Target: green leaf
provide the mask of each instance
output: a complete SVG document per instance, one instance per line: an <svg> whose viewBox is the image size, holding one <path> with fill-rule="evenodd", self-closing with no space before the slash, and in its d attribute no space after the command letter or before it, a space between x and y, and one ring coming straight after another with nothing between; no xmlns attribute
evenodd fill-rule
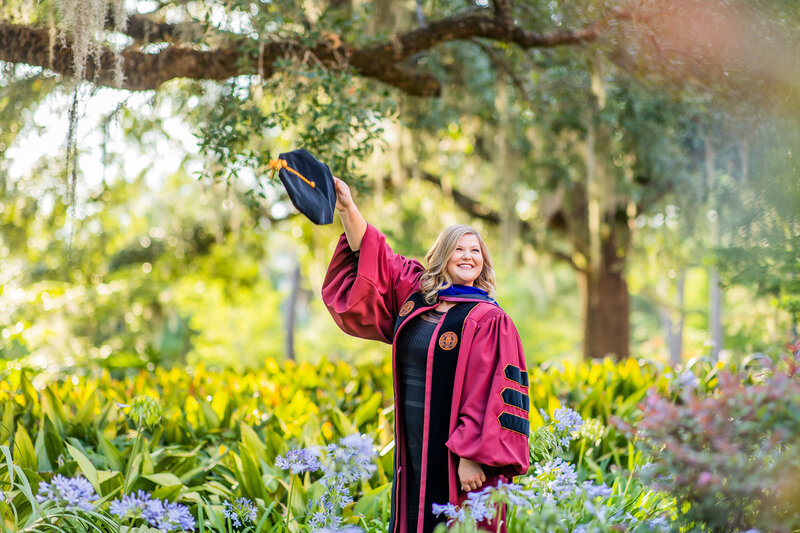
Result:
<svg viewBox="0 0 800 533"><path fill-rule="evenodd" d="M390 482L379 486L363 495L356 503L353 509L354 514L358 514L366 516L379 516L381 507L388 503L390 496L392 483Z"/></svg>
<svg viewBox="0 0 800 533"><path fill-rule="evenodd" d="M0 444L6 442L14 432L14 404L10 399L5 402L3 411L2 422L0 425Z"/></svg>
<svg viewBox="0 0 800 533"><path fill-rule="evenodd" d="M66 418L61 401L52 390L51 387L46 387L40 396L41 400L41 407L46 416L50 419L59 435L63 437L66 435L65 427L66 425Z"/></svg>
<svg viewBox="0 0 800 533"><path fill-rule="evenodd" d="M170 501L174 501L178 499L183 488L183 484L177 484L179 485L162 486L152 492L152 496L155 498Z"/></svg>
<svg viewBox="0 0 800 533"><path fill-rule="evenodd" d="M23 468L28 468L36 472L38 465L34 446L28 433L24 426L18 424L14 437L13 453L16 464Z"/></svg>
<svg viewBox="0 0 800 533"><path fill-rule="evenodd" d="M332 421L341 435L351 435L359 432L357 428L343 412L336 406L333 411L334 416Z"/></svg>
<svg viewBox="0 0 800 533"><path fill-rule="evenodd" d="M162 472L164 473L159 473L144 475L141 476L142 478L150 480L158 485L163 486L182 485L181 480L175 475L171 473L167 472Z"/></svg>
<svg viewBox="0 0 800 533"><path fill-rule="evenodd" d="M141 452L137 452L135 456L130 459L128 469L126 473L123 493L128 494L131 488L138 478L140 466L141 466L142 456Z"/></svg>
<svg viewBox="0 0 800 533"><path fill-rule="evenodd" d="M382 393L376 392L365 402L358 406L353 416L355 426L359 428L366 422L377 416L380 408L383 397Z"/></svg>
<svg viewBox="0 0 800 533"><path fill-rule="evenodd" d="M242 444L252 451L255 455L257 459L264 462L268 462L266 448L263 442L256 432L248 425L244 423L240 423L241 440Z"/></svg>
<svg viewBox="0 0 800 533"><path fill-rule="evenodd" d="M100 447L100 449L108 467L117 471L123 471L124 467L124 461L122 455L112 442L106 438L102 434L98 432L98 440Z"/></svg>
<svg viewBox="0 0 800 533"><path fill-rule="evenodd" d="M67 442L66 447L69 453L77 462L87 480L91 483L99 495L101 492L100 484L96 468L93 465L87 456L77 448Z"/></svg>
<svg viewBox="0 0 800 533"><path fill-rule="evenodd" d="M211 403L203 399L201 399L198 403L201 409L204 418L206 422L206 429L216 429L220 427L220 420L218 416L211 405Z"/></svg>
<svg viewBox="0 0 800 533"><path fill-rule="evenodd" d="M40 430L36 437L35 450L37 458L38 467L38 471L49 471L53 470L49 458L47 451L46 438L46 431ZM44 426L40 423L40 427Z"/></svg>
<svg viewBox="0 0 800 533"><path fill-rule="evenodd" d="M75 417L75 420L80 424L88 426L93 420L94 410L97 404L96 390L94 388L86 401L82 404Z"/></svg>

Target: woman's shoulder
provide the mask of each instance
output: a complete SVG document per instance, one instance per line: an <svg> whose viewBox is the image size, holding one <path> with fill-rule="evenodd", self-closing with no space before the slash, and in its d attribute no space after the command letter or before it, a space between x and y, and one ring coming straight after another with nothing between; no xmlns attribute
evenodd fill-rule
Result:
<svg viewBox="0 0 800 533"><path fill-rule="evenodd" d="M494 303L488 302L479 302L473 309L468 318L468 320L472 320L478 324L479 326L495 320L507 320L511 322L510 318L500 306Z"/></svg>

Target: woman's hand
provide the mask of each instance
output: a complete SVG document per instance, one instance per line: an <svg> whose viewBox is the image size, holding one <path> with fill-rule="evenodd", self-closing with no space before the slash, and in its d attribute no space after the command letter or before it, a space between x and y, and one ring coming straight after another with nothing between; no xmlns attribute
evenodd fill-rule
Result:
<svg viewBox="0 0 800 533"><path fill-rule="evenodd" d="M486 480L486 477L480 464L478 463L462 457L459 462L458 470L458 474L462 490L466 492L475 490L481 487Z"/></svg>
<svg viewBox="0 0 800 533"><path fill-rule="evenodd" d="M342 180L337 177L333 177L335 183L336 199L336 208L340 213L348 211L355 206L349 186Z"/></svg>

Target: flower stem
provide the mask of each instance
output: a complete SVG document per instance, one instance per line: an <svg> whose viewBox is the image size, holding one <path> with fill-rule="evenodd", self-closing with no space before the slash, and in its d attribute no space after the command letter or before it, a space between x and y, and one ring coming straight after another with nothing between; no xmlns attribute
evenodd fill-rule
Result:
<svg viewBox="0 0 800 533"><path fill-rule="evenodd" d="M295 483L295 475L290 475L290 486L288 494L287 506L286 523L286 529L287 533L289 532L289 525L291 514L292 497Z"/></svg>

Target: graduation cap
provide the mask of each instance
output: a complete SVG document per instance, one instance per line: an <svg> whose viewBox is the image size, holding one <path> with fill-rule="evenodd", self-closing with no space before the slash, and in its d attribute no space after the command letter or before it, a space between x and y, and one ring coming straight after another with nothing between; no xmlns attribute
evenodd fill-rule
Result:
<svg viewBox="0 0 800 533"><path fill-rule="evenodd" d="M316 224L321 225L332 223L336 199L335 187L332 174L328 166L318 160L305 149L300 149L280 154L279 159L273 159L269 162L272 172L277 171L292 203L298 210Z"/></svg>

